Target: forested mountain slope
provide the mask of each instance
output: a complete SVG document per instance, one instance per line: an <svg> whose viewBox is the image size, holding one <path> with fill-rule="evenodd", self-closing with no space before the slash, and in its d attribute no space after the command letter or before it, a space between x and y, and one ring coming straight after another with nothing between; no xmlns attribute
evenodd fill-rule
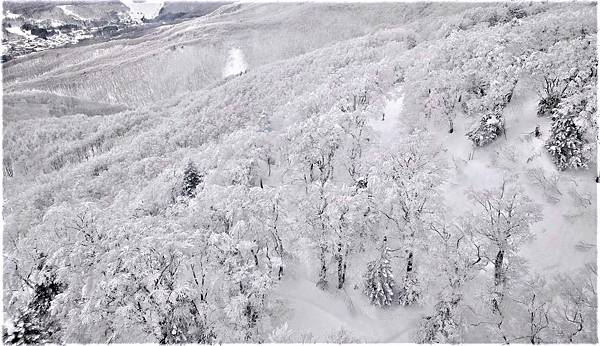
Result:
<svg viewBox="0 0 600 346"><path fill-rule="evenodd" d="M147 36L54 52L69 58L49 68L44 62L52 56L44 53L4 67L7 96L58 93L63 104L71 96L129 110L114 109L96 116L53 107L41 117L11 115L4 127L4 297L6 342L346 342L596 342L596 88L597 76L595 3L473 5L421 4L350 5L300 4L227 5L209 16L150 31ZM230 47L244 52L249 68L238 75L221 77ZM328 18L340 29L325 37ZM302 34L307 26L315 29L311 35Z"/></svg>
<svg viewBox="0 0 600 346"><path fill-rule="evenodd" d="M364 35L380 27L391 27L429 17L435 18L445 11L454 13L466 5L436 7L425 4L356 4L323 6L318 4L297 3L293 4L238 4L226 5L215 14L190 20L177 24L152 28L137 37L121 39L99 44L41 52L5 64L4 75L4 90L9 93L32 89L52 92L65 96L73 96L89 100L100 100L129 107L147 105L184 92L203 89L220 80L228 51L236 47L242 49L251 68L302 54L336 41Z"/></svg>

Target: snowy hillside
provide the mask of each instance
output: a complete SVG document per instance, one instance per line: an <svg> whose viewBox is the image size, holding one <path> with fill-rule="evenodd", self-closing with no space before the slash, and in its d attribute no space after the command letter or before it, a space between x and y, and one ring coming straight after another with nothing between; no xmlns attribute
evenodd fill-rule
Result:
<svg viewBox="0 0 600 346"><path fill-rule="evenodd" d="M81 1L4 1L2 28L3 32L2 53L2 61L6 62L33 53L61 47L107 41L120 37L131 37L162 25L177 23L184 19L201 17L214 11L227 3L188 3L157 1L139 1L105 1L101 2Z"/></svg>
<svg viewBox="0 0 600 346"><path fill-rule="evenodd" d="M262 4L226 5L216 13L176 24L151 28L135 36L94 45L75 47L66 51L55 50L28 56L18 61L12 61L4 66L5 93L34 89L92 100L100 99L126 106L143 106L187 92L214 86L221 81L223 68L231 48L241 49L251 68L300 55L336 41L359 36L371 32L377 27L390 27L407 22L417 26L423 17L437 16L443 11L420 4L410 6L406 4L381 4L369 6L358 4L328 7L307 3L273 4L269 6ZM462 7L446 6L449 12L457 11ZM73 66L78 66L76 74Z"/></svg>
<svg viewBox="0 0 600 346"><path fill-rule="evenodd" d="M95 4L84 2L28 2L6 1L3 5L3 12L2 29L3 33L2 50L2 61L5 62L30 53L73 44L95 37L100 37L112 35L130 25L132 21L128 13L128 8L118 1L111 1Z"/></svg>
<svg viewBox="0 0 600 346"><path fill-rule="evenodd" d="M596 90L597 76L595 3L446 4L442 3L329 4L304 3L225 4L201 18L188 18L185 11L205 11L181 5L152 8L156 19L173 12L178 21L107 41L35 53L4 64L3 166L4 170L4 343L60 342L83 343L360 343L597 343Z"/></svg>

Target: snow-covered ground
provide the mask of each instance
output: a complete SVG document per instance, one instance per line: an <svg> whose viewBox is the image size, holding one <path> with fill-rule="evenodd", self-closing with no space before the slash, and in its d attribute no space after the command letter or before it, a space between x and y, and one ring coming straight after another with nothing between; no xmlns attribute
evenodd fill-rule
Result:
<svg viewBox="0 0 600 346"><path fill-rule="evenodd" d="M72 7L69 5L60 5L56 7L59 8L65 13L65 15L73 17L77 19L84 20L88 19L89 18L85 18L73 11Z"/></svg>
<svg viewBox="0 0 600 346"><path fill-rule="evenodd" d="M371 119L370 126L374 129L378 136L379 141L383 143L390 143L399 138L401 134L402 113L404 97L402 88L396 88L386 94L385 99L386 99L384 109L380 119Z"/></svg>
<svg viewBox="0 0 600 346"><path fill-rule="evenodd" d="M121 0L130 10L130 14L131 18L137 21L141 21L143 17L145 19L150 19L154 18L159 15L160 10L163 6L164 2L163 0L146 0L142 1L130 0Z"/></svg>
<svg viewBox="0 0 600 346"><path fill-rule="evenodd" d="M274 292L274 297L282 300L289 309L286 321L290 330L299 338L302 334L311 333L316 342L327 342L330 335L337 330L344 329L363 341L374 343L404 343L411 342L418 321L423 312L423 308L408 308L397 306L384 309L371 305L367 298L362 291L362 286L354 287L350 285L342 290L323 291L316 286L306 265L299 264L290 275L286 275Z"/></svg>
<svg viewBox="0 0 600 346"><path fill-rule="evenodd" d="M500 186L504 178L515 176L526 193L534 201L542 206L543 220L533 226L535 239L524 247L521 254L528 260L532 271L541 273L566 271L583 267L587 262L595 262L596 254L596 218L595 214L596 202L590 192L595 188L594 170L576 173L560 173L551 161L544 146L550 131L550 119L537 117L537 104L539 97L533 90L531 84L526 80L517 85L513 98L505 110L506 135L490 145L482 148L475 148L464 134L470 128L472 120L458 117L454 120L455 131L452 135L442 129L435 134L441 137L454 167L446 185L444 196L448 203L457 212L468 210L470 204L464 192L468 189L482 189ZM555 175L560 178L558 185L559 192L551 196L550 186L540 186L532 175L533 169L550 179ZM539 124L542 133L541 137L536 138L533 133ZM590 203L579 204L579 194Z"/></svg>
<svg viewBox="0 0 600 346"><path fill-rule="evenodd" d="M238 48L231 48L228 53L227 63L223 69L223 77L226 78L230 76L237 75L247 72L248 66L244 54L242 50Z"/></svg>
<svg viewBox="0 0 600 346"><path fill-rule="evenodd" d="M2 16L8 19L16 19L22 16L18 15L20 14L16 14L9 11L5 11L7 12Z"/></svg>
<svg viewBox="0 0 600 346"><path fill-rule="evenodd" d="M30 31L29 33L23 30L19 27L7 27L6 30L11 33L17 35L25 37L27 39L35 39L35 36L31 35Z"/></svg>

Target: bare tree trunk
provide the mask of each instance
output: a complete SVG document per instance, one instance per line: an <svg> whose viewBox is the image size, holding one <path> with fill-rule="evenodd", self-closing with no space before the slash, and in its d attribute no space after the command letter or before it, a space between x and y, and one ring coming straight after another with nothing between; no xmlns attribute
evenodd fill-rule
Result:
<svg viewBox="0 0 600 346"><path fill-rule="evenodd" d="M497 254L494 263L494 284L496 288L495 293L494 291L495 296L492 300L493 308L494 311L500 313L500 302L502 298L501 286L505 281L503 269L504 250L500 249Z"/></svg>
<svg viewBox="0 0 600 346"><path fill-rule="evenodd" d="M342 289L345 282L346 270L347 266L344 260L348 252L346 248L346 253L344 256L342 253L342 243L338 242L336 258L337 262L338 280L338 289Z"/></svg>
<svg viewBox="0 0 600 346"><path fill-rule="evenodd" d="M258 260L257 253L252 249L250 250L253 256L255 262L255 266L259 266L259 262Z"/></svg>
<svg viewBox="0 0 600 346"><path fill-rule="evenodd" d="M277 224L279 217L279 212L274 204L273 211L275 218L273 224L271 233L275 244L275 251L280 258L280 263L278 273L278 280L281 280L283 273L283 265L282 263L284 254L284 250L283 246L282 241L278 233Z"/></svg>
<svg viewBox="0 0 600 346"><path fill-rule="evenodd" d="M503 264L504 254L504 250L499 250L496 256L496 258L494 264L494 282L495 286L500 286L504 281Z"/></svg>
<svg viewBox="0 0 600 346"><path fill-rule="evenodd" d="M319 257L321 266L319 276L319 281L317 282L317 286L322 289L326 289L327 285L327 268L326 261L327 245L323 243L320 246L320 252Z"/></svg>

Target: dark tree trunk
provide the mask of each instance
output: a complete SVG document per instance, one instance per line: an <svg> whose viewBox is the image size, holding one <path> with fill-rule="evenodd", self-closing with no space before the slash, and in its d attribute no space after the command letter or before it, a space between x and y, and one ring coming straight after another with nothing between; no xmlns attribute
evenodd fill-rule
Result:
<svg viewBox="0 0 600 346"><path fill-rule="evenodd" d="M503 264L504 254L504 250L499 250L496 256L494 264L494 282L495 286L497 286L501 285L504 281Z"/></svg>
<svg viewBox="0 0 600 346"><path fill-rule="evenodd" d="M273 210L275 217L272 234L274 243L275 243L275 250L278 255L279 255L280 259L280 263L278 273L278 280L282 280L281 279L283 275L283 265L282 263L284 255L284 251L282 241L278 233L277 224L278 218L279 220L279 215L277 210L274 205Z"/></svg>
<svg viewBox="0 0 600 346"><path fill-rule="evenodd" d="M327 245L325 244L321 244L320 247L320 252L319 256L321 268L320 267L319 280L317 283L317 286L322 289L326 289L327 285L327 268L326 261Z"/></svg>
<svg viewBox="0 0 600 346"><path fill-rule="evenodd" d="M252 249L251 248L251 252L254 258L255 264L257 267L259 264L258 258L256 252Z"/></svg>
<svg viewBox="0 0 600 346"><path fill-rule="evenodd" d="M338 289L342 289L345 282L345 277L346 265L344 261L344 257L342 254L342 244L341 242L337 244L337 251L336 258L337 262L338 278Z"/></svg>
<svg viewBox="0 0 600 346"><path fill-rule="evenodd" d="M413 252L411 251L410 250L407 261L407 266L406 268L407 274L411 272L413 268Z"/></svg>
<svg viewBox="0 0 600 346"><path fill-rule="evenodd" d="M495 297L492 299L493 311L499 313L500 313L500 301L502 300L503 294L500 289L500 287L505 281L503 269L504 250L499 250L496 256L494 263L494 283L496 287Z"/></svg>
<svg viewBox="0 0 600 346"><path fill-rule="evenodd" d="M200 297L201 301L205 302L206 300L206 292L204 292L205 280L206 275L204 272L202 275L201 283L202 291L200 295Z"/></svg>

